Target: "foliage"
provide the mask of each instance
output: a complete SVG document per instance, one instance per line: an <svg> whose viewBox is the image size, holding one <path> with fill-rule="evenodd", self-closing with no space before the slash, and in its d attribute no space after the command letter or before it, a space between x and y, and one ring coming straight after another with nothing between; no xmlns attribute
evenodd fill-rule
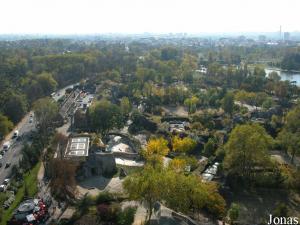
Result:
<svg viewBox="0 0 300 225"><path fill-rule="evenodd" d="M156 201L163 201L172 209L183 212L187 212L190 210L197 210L206 209L211 213L218 217L223 217L225 210L225 200L218 194L217 187L214 183L205 183L201 182L200 178L194 175L187 176L182 173L179 173L172 170L166 170L150 167L146 167L141 173L130 176L124 181L124 187L130 196L131 198L140 200L146 202L149 209L148 212L148 222L151 217L153 206Z"/></svg>
<svg viewBox="0 0 300 225"><path fill-rule="evenodd" d="M15 200L12 204L8 209L4 211L3 216L1 221L1 225L5 225L11 218L13 214L14 211L24 199L25 195L25 185L27 186L28 196L29 197L34 197L38 190L37 183L37 176L39 169L41 165L40 163L36 164L34 168L33 169L25 174L24 175L24 181L23 185L19 188L15 196Z"/></svg>
<svg viewBox="0 0 300 225"><path fill-rule="evenodd" d="M156 171L153 167L149 166L147 166L143 171L142 173L132 175L126 178L123 184L123 185L125 189L128 193L131 199L139 200L144 201L149 209L148 212L147 221L150 221L152 213L152 210L154 206L154 203L160 200L163 193L163 186L164 180L160 173Z"/></svg>
<svg viewBox="0 0 300 225"><path fill-rule="evenodd" d="M58 115L58 106L56 102L52 99L48 97L37 100L33 105L33 108L35 115L37 121L39 125L40 132L42 136L43 141L48 137L49 131L55 127L55 120L57 119Z"/></svg>
<svg viewBox="0 0 300 225"><path fill-rule="evenodd" d="M2 140L5 136L6 135L13 129L13 123L5 116L1 114L0 115L0 140Z"/></svg>
<svg viewBox="0 0 300 225"><path fill-rule="evenodd" d="M231 93L227 93L223 99L222 100L222 107L226 113L229 113L227 114L232 115L234 107L234 95Z"/></svg>
<svg viewBox="0 0 300 225"><path fill-rule="evenodd" d="M95 131L101 133L104 137L111 129L116 128L121 128L124 124L124 120L120 107L106 100L102 100L100 101L95 103L90 107L88 117L89 115L90 122L90 126L92 126Z"/></svg>
<svg viewBox="0 0 300 225"><path fill-rule="evenodd" d="M300 53L298 52L294 52L286 54L282 60L281 65L283 69L292 70L300 70Z"/></svg>
<svg viewBox="0 0 300 225"><path fill-rule="evenodd" d="M136 212L136 208L130 207L128 207L124 209L117 214L117 224L120 225L131 225L134 221L134 217Z"/></svg>
<svg viewBox="0 0 300 225"><path fill-rule="evenodd" d="M190 152L195 149L195 148L197 144L192 138L188 137L181 138L178 136L173 136L172 141L172 150L176 152L182 153L186 153Z"/></svg>
<svg viewBox="0 0 300 225"><path fill-rule="evenodd" d="M15 93L6 93L6 97L1 101L2 106L2 110L5 115L13 122L16 123L21 120L21 119L25 114L27 110L28 104L27 106L27 101L24 95L19 94Z"/></svg>
<svg viewBox="0 0 300 225"><path fill-rule="evenodd" d="M76 189L76 179L75 181L76 172L78 165L74 162L69 161L67 160L53 159L50 163L49 167L50 171L50 176L51 180L50 185L52 193L58 198L61 199L65 200L69 198L74 198L75 193Z"/></svg>
<svg viewBox="0 0 300 225"><path fill-rule="evenodd" d="M187 165L187 164L186 160L185 160L181 158L176 158L172 159L169 163L168 168L177 172L183 172L185 168Z"/></svg>
<svg viewBox="0 0 300 225"><path fill-rule="evenodd" d="M295 108L288 112L288 113L285 118L285 122L283 128L278 135L277 139L281 145L287 152L291 153L291 160L292 164L295 156L300 153L299 148L300 150L300 106L296 106Z"/></svg>
<svg viewBox="0 0 300 225"><path fill-rule="evenodd" d="M234 203L232 203L229 210L228 211L228 215L232 225L233 224L234 224L236 220L237 220L239 216L240 208L238 204Z"/></svg>
<svg viewBox="0 0 300 225"><path fill-rule="evenodd" d="M195 113L197 108L197 104L199 103L199 98L195 97L197 96L192 96L194 97L189 98L184 101L184 104L187 108L188 106L188 112L191 113Z"/></svg>
<svg viewBox="0 0 300 225"><path fill-rule="evenodd" d="M152 132L155 132L157 129L157 124L139 112L137 111L133 111L131 115L132 124L129 127L129 132L132 133L136 133L140 131L145 130Z"/></svg>
<svg viewBox="0 0 300 225"><path fill-rule="evenodd" d="M153 165L162 164L163 162L163 157L167 155L169 152L168 141L161 137L162 138L153 138L149 140L147 145L146 149L142 151L142 155L147 161L149 163Z"/></svg>
<svg viewBox="0 0 300 225"><path fill-rule="evenodd" d="M268 153L269 148L270 148L272 143L272 139L266 132L263 127L256 124L246 124L244 125L239 125L234 128L231 133L228 141L225 146L226 154L224 161L224 166L230 174L234 174L240 176L245 179L249 180L253 179L257 169L266 169L270 164L270 159Z"/></svg>
<svg viewBox="0 0 300 225"><path fill-rule="evenodd" d="M128 115L130 112L132 107L131 105L128 97L124 97L121 99L120 106L121 110L124 115Z"/></svg>
<svg viewBox="0 0 300 225"><path fill-rule="evenodd" d="M205 143L204 147L204 151L203 152L205 156L209 157L213 155L214 155L216 148L216 144L214 138L209 138L209 140Z"/></svg>

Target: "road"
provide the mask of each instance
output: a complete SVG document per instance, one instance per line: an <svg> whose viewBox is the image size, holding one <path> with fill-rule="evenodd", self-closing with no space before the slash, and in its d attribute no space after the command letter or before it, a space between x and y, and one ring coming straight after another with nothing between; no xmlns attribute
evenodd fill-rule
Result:
<svg viewBox="0 0 300 225"><path fill-rule="evenodd" d="M11 145L8 151L4 153L3 157L0 161L2 163L2 167L0 169L0 185L3 183L4 179L8 178L11 174L11 170L14 165L18 165L19 161L20 160L22 156L21 151L23 147L26 143L31 144L29 137L30 132L35 131L36 129L36 122L34 116L33 118L33 122L31 123L29 122L30 118L30 114L32 114L32 112L27 113L23 118L10 134L6 136L4 141L2 142L0 146L0 150L2 150L3 146L3 145L6 141L10 141ZM65 94L65 90L68 88L72 87L74 84L65 87L57 91L58 95L53 96L54 100L56 101ZM19 135L21 138L20 140L12 139L13 134L15 130L19 130ZM8 161L9 162L11 163L10 167L6 168L5 169L5 165Z"/></svg>
<svg viewBox="0 0 300 225"><path fill-rule="evenodd" d="M26 142L30 143L28 135L30 132L35 130L35 120L34 118L32 123L29 122L30 118L30 112L23 118L21 122L17 125L13 131L18 130L19 132L20 140L16 140L16 138L12 139L13 132L12 132L7 136L5 141L3 142L10 141L11 145L8 151L4 153L3 157L0 161L1 163L2 161L2 166L0 169L0 184L2 184L4 180L5 179L10 176L11 170L13 166L18 164L21 157L22 156L21 151L23 147ZM8 161L9 162L11 163L10 167L6 168L5 169L5 165ZM3 147L2 145L0 148L2 149Z"/></svg>
<svg viewBox="0 0 300 225"><path fill-rule="evenodd" d="M76 84L72 84L65 87L55 92L55 95L51 97L56 101L58 101L61 97L65 95L65 91L69 88L73 88L73 86L80 84L78 83L74 83Z"/></svg>

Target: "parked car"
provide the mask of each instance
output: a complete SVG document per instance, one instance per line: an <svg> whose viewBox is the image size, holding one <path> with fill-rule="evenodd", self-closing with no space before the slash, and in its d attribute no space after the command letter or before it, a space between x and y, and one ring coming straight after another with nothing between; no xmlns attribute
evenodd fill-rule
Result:
<svg viewBox="0 0 300 225"><path fill-rule="evenodd" d="M11 145L12 144L8 141L3 144L3 149L4 151L8 151Z"/></svg>
<svg viewBox="0 0 300 225"><path fill-rule="evenodd" d="M19 135L19 131L17 130L15 130L13 134L13 138L17 138Z"/></svg>
<svg viewBox="0 0 300 225"><path fill-rule="evenodd" d="M1 185L0 186L0 192L5 192L7 188L7 186L3 184Z"/></svg>
<svg viewBox="0 0 300 225"><path fill-rule="evenodd" d="M8 178L6 178L3 183L6 185L8 185L10 181L10 179Z"/></svg>

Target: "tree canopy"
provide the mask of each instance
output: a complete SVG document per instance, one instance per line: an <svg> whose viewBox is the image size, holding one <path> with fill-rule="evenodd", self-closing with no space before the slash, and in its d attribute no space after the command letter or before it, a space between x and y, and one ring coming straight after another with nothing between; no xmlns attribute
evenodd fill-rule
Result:
<svg viewBox="0 0 300 225"><path fill-rule="evenodd" d="M270 162L270 158L267 151L271 148L272 142L272 138L266 133L265 129L257 124L246 124L244 125L239 125L234 128L230 134L229 139L225 146L226 155L224 161L224 166L227 171L232 174L237 175L246 179L252 179L256 172L256 169L264 169L268 167Z"/></svg>

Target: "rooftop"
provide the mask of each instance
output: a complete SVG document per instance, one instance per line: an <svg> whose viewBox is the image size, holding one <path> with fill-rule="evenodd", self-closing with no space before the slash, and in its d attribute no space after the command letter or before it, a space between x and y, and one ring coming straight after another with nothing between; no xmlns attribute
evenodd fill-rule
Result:
<svg viewBox="0 0 300 225"><path fill-rule="evenodd" d="M69 139L66 149L65 153L65 157L83 157L88 156L89 145L90 139L89 141L89 137L85 136L80 136L82 137L73 137Z"/></svg>

